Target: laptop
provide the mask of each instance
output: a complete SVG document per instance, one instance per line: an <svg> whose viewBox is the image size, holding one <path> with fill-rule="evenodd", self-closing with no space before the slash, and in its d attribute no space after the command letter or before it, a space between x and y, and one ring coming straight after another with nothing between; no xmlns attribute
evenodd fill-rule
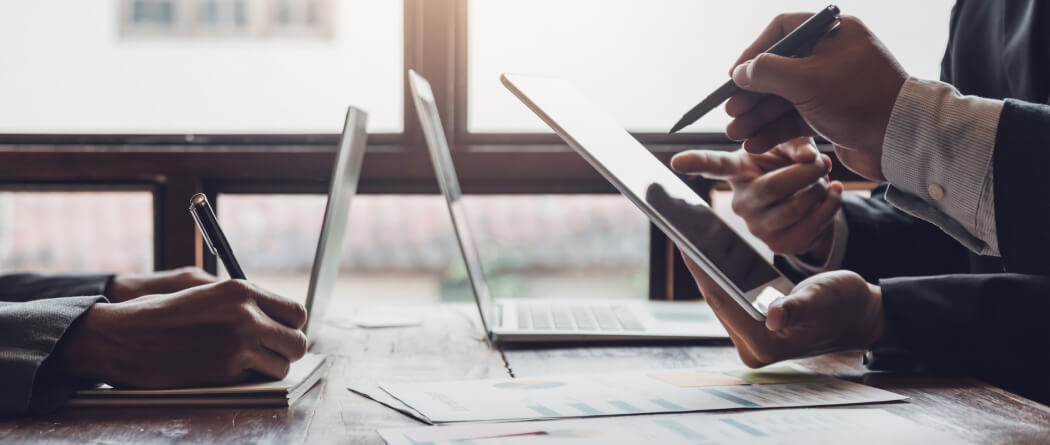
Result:
<svg viewBox="0 0 1050 445"><path fill-rule="evenodd" d="M305 304L309 315L304 331L312 348L331 299L334 286L339 270L342 248L348 220L351 200L357 189L366 148L367 132L366 128L367 112L354 107L348 107L342 135L333 169L324 217L311 274L309 288Z"/></svg>
<svg viewBox="0 0 1050 445"><path fill-rule="evenodd" d="M575 300L570 298L512 299L494 299L487 284L480 258L461 198L461 190L430 85L423 77L410 70L408 74L415 105L440 187L446 199L453 225L484 327L493 343L560 343L680 340L725 340L728 335L709 307L701 302L620 301Z"/></svg>

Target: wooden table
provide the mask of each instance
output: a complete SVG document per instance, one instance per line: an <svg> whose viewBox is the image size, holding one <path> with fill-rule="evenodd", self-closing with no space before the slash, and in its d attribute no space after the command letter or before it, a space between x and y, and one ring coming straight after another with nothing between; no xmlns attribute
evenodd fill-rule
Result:
<svg viewBox="0 0 1050 445"><path fill-rule="evenodd" d="M318 350L327 354L331 363L325 379L293 407L286 409L181 408L123 409L101 408L66 409L40 418L0 419L0 444L38 441L85 444L136 443L236 443L381 443L376 428L412 426L420 423L346 390L347 386L359 383L400 382L533 376L556 373L578 373L661 367L742 367L732 346L671 346L516 349L500 351L487 346L475 308L460 304L411 307L407 310L420 314L426 321L420 326L404 328L360 329L344 317L327 321ZM1050 408L999 389L968 379L937 379L867 373L860 364L860 352L834 354L800 361L814 370L890 390L910 397L908 402L871 405L939 430L952 432L980 443L1050 443Z"/></svg>

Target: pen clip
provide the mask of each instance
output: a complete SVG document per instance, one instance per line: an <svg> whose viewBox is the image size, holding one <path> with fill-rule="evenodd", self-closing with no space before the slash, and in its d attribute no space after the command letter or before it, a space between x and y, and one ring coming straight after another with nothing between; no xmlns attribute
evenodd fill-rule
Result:
<svg viewBox="0 0 1050 445"><path fill-rule="evenodd" d="M191 206L189 210L206 245L213 256L218 256L217 251L206 230L197 212L205 208L203 206L207 201L203 194L198 194L193 197L191 201Z"/></svg>

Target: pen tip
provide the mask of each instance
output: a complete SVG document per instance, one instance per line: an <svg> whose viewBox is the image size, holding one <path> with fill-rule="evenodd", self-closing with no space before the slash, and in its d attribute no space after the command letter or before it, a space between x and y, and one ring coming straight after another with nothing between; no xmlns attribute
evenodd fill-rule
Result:
<svg viewBox="0 0 1050 445"><path fill-rule="evenodd" d="M679 123L675 124L669 132L668 134L674 134L676 133L684 127L680 121Z"/></svg>

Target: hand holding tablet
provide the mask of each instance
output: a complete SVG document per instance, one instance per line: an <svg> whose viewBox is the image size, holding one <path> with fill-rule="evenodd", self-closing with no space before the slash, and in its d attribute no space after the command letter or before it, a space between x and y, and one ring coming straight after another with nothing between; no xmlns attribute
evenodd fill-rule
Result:
<svg viewBox="0 0 1050 445"><path fill-rule="evenodd" d="M556 79L505 74L502 78L504 84L621 192L649 217L685 254L703 269L718 286L755 320L764 321L769 304L791 291L794 285L714 212L701 197L602 110L589 101L569 83Z"/></svg>

